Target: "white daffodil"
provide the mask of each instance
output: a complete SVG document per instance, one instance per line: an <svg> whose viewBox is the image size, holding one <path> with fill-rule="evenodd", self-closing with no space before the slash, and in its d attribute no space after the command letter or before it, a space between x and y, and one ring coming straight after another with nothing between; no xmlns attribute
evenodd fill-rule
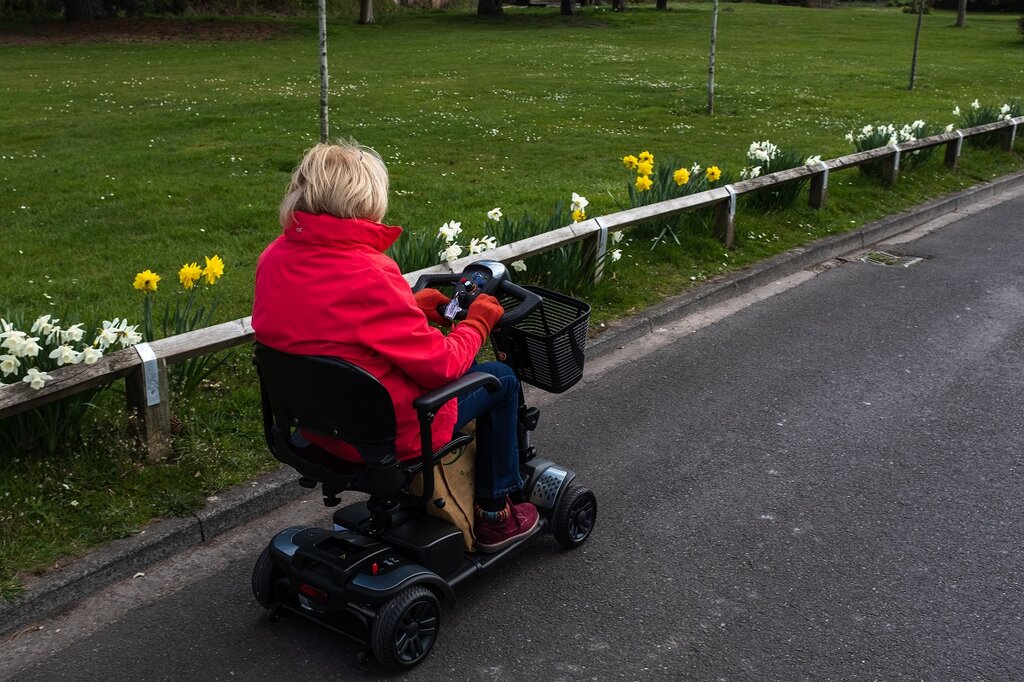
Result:
<svg viewBox="0 0 1024 682"><path fill-rule="evenodd" d="M700 174L702 169L700 165L698 163L694 163L691 167L690 170L690 174L693 175L698 175Z"/></svg>
<svg viewBox="0 0 1024 682"><path fill-rule="evenodd" d="M81 353L81 362L86 365L90 365L95 364L97 360L103 356L103 352L99 349L91 346L86 346Z"/></svg>
<svg viewBox="0 0 1024 682"><path fill-rule="evenodd" d="M510 265L511 268L517 272L523 272L527 270L527 266L524 260L516 260L518 261L513 261Z"/></svg>
<svg viewBox="0 0 1024 682"><path fill-rule="evenodd" d="M81 358L81 354L76 351L71 347L67 345L61 345L54 349L49 355L49 359L56 359L58 366L62 366L66 364L77 364Z"/></svg>
<svg viewBox="0 0 1024 682"><path fill-rule="evenodd" d="M116 318L112 321L102 321L102 327L98 330L98 334L94 342L100 349L105 350L116 342L118 338L118 329L117 325L120 319Z"/></svg>
<svg viewBox="0 0 1024 682"><path fill-rule="evenodd" d="M487 212L487 218L497 222L501 220L502 216L502 212L499 206Z"/></svg>
<svg viewBox="0 0 1024 682"><path fill-rule="evenodd" d="M25 333L18 330L11 330L3 333L4 338L5 337L2 343L0 343L0 348L8 349L15 353L15 355L20 355L17 351L20 347L23 341L27 336Z"/></svg>
<svg viewBox="0 0 1024 682"><path fill-rule="evenodd" d="M952 115L959 117L961 113L959 106L958 105L952 110Z"/></svg>
<svg viewBox="0 0 1024 682"><path fill-rule="evenodd" d="M863 126L860 134L864 137L871 135L874 131L874 127L870 124Z"/></svg>
<svg viewBox="0 0 1024 682"><path fill-rule="evenodd" d="M618 230L611 233L610 237L611 237L612 244L618 244L623 240L624 235L622 230Z"/></svg>
<svg viewBox="0 0 1024 682"><path fill-rule="evenodd" d="M589 205L589 201L584 197L580 195L573 191L572 196L572 202L570 208L573 211L584 211L587 206Z"/></svg>
<svg viewBox="0 0 1024 682"><path fill-rule="evenodd" d="M853 143L854 141L854 137L852 133L852 132L846 134L845 138L848 142Z"/></svg>
<svg viewBox="0 0 1024 682"><path fill-rule="evenodd" d="M1006 102L1000 109L1000 113L1001 115L1005 115L1009 113L1010 111L1010 105Z"/></svg>
<svg viewBox="0 0 1024 682"><path fill-rule="evenodd" d="M0 355L0 371L5 377L10 375L16 373L21 363L16 356L8 354L6 355Z"/></svg>
<svg viewBox="0 0 1024 682"><path fill-rule="evenodd" d="M952 132L954 129L954 125L955 124L951 123L945 127L945 132Z"/></svg>
<svg viewBox="0 0 1024 682"><path fill-rule="evenodd" d="M61 342L66 344L67 343L72 342L76 343L81 341L84 335L84 331L82 328L82 323L78 323L66 329L61 330L60 335Z"/></svg>
<svg viewBox="0 0 1024 682"><path fill-rule="evenodd" d="M56 319L51 320L51 315L42 315L34 322L30 330L30 333L40 332L41 335L46 335L50 334L56 324L60 321Z"/></svg>
<svg viewBox="0 0 1024 682"><path fill-rule="evenodd" d="M133 346L141 342L143 338L141 334L137 332L138 325L134 325L130 326L124 325L123 329L119 332L119 340L123 348Z"/></svg>
<svg viewBox="0 0 1024 682"><path fill-rule="evenodd" d="M4 319L0 317L0 337L4 336L8 333L14 330L13 324L8 322Z"/></svg>
<svg viewBox="0 0 1024 682"><path fill-rule="evenodd" d="M821 163L821 155L812 155L805 160L805 165L816 165Z"/></svg>
<svg viewBox="0 0 1024 682"><path fill-rule="evenodd" d="M472 238L469 244L468 249L469 254L472 255L477 254L483 252L486 248L481 240L477 238Z"/></svg>
<svg viewBox="0 0 1024 682"><path fill-rule="evenodd" d="M620 260L622 256L622 252L621 249L614 249L611 253L611 262L616 262Z"/></svg>
<svg viewBox="0 0 1024 682"><path fill-rule="evenodd" d="M971 103L971 107L976 110L982 108L978 99L976 99Z"/></svg>
<svg viewBox="0 0 1024 682"><path fill-rule="evenodd" d="M439 254L440 258L448 262L454 261L460 257L463 251L463 247L456 243L452 243L444 250Z"/></svg>
<svg viewBox="0 0 1024 682"><path fill-rule="evenodd" d="M22 340L20 345L14 352L14 354L23 357L37 357L42 348L38 343L39 337L27 337Z"/></svg>
<svg viewBox="0 0 1024 682"><path fill-rule="evenodd" d="M41 389L45 384L45 382L51 379L50 375L44 372L41 372L35 367L28 369L26 375L21 379L25 383L29 383L33 389Z"/></svg>
<svg viewBox="0 0 1024 682"><path fill-rule="evenodd" d="M491 250L497 248L497 240L494 236L485 235L481 241L485 248L485 250Z"/></svg>
<svg viewBox="0 0 1024 682"><path fill-rule="evenodd" d="M460 222L456 221L447 222L439 228L438 236L444 239L448 244L452 243L462 231Z"/></svg>

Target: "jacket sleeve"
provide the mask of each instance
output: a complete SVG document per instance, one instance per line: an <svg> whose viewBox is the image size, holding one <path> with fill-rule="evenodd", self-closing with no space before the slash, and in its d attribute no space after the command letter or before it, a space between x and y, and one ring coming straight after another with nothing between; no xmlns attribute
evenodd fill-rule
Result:
<svg viewBox="0 0 1024 682"><path fill-rule="evenodd" d="M412 291L396 266L389 264L374 285L361 291L364 323L357 332L362 343L391 362L414 381L427 389L437 388L463 375L471 365L483 342L479 332L467 325L458 325L446 336L428 324L423 313L416 304Z"/></svg>

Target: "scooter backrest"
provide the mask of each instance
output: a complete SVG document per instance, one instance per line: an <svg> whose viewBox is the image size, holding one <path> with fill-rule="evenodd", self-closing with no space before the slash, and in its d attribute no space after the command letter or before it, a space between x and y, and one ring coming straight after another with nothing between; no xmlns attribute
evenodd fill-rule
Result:
<svg viewBox="0 0 1024 682"><path fill-rule="evenodd" d="M270 427L274 424L286 435L296 428L352 444L367 463L388 464L395 460L396 422L392 400L387 390L375 377L355 365L334 357L288 354L255 342L254 354L263 396L265 435L273 448Z"/></svg>

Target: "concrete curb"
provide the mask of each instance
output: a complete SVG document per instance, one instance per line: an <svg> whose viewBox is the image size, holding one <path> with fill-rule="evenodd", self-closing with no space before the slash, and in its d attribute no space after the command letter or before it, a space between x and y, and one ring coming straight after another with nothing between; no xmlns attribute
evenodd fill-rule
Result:
<svg viewBox="0 0 1024 682"><path fill-rule="evenodd" d="M290 469L283 468L209 499L208 505L191 517L154 522L135 536L107 543L67 566L30 581L18 599L0 605L0 636L68 609L81 599L176 553L224 533L309 493L295 484L296 476ZM910 210L883 219L854 231L829 237L776 256L656 304L640 314L616 321L588 344L587 357L594 358L653 332L659 327L835 257L864 248L985 199L1000 192L1024 186L1023 171L918 206Z"/></svg>

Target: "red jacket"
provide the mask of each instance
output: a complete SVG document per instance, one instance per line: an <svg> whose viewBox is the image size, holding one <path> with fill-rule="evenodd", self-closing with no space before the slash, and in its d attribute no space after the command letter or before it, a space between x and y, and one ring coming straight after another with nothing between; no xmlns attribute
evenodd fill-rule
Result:
<svg viewBox="0 0 1024 682"><path fill-rule="evenodd" d="M336 356L359 366L379 379L392 395L397 423L397 448L400 460L420 456L419 424L412 400L465 374L483 342L478 330L459 324L446 336L428 324L397 264L383 253L401 234L401 228L358 219L341 219L328 215L296 212L291 225L264 250L257 263L252 324L258 342L280 351L298 354ZM451 439L457 415L457 403L453 400L442 407L432 425L434 449ZM347 459L359 460L353 447L306 433L310 440Z"/></svg>

